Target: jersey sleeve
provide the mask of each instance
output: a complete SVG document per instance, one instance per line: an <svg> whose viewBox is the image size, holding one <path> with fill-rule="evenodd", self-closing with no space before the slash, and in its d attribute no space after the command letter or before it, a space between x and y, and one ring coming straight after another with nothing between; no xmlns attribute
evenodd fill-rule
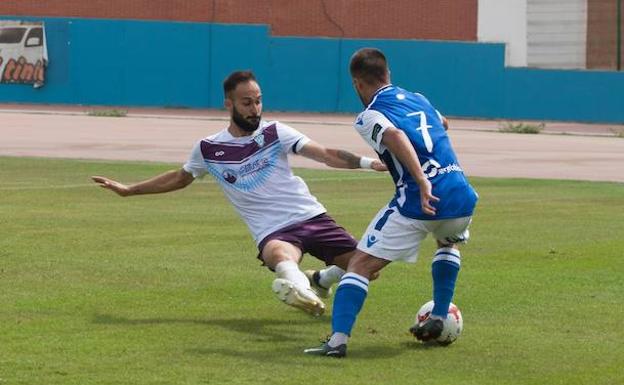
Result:
<svg viewBox="0 0 624 385"><path fill-rule="evenodd" d="M283 149L286 153L296 153L306 144L310 142L310 138L293 128L287 125L277 122L276 127L277 133Z"/></svg>
<svg viewBox="0 0 624 385"><path fill-rule="evenodd" d="M183 164L183 169L187 172L193 175L194 178L200 178L204 176L207 172L206 168L204 164L204 160L201 151L201 141L198 141L193 148L188 159L184 165Z"/></svg>
<svg viewBox="0 0 624 385"><path fill-rule="evenodd" d="M444 120L444 116L436 109L435 111L441 123L443 124Z"/></svg>
<svg viewBox="0 0 624 385"><path fill-rule="evenodd" d="M356 130L370 146L379 153L383 153L386 149L381 142L382 142L382 136L386 129L394 126L383 114L375 110L370 109L363 112L358 116L354 125Z"/></svg>

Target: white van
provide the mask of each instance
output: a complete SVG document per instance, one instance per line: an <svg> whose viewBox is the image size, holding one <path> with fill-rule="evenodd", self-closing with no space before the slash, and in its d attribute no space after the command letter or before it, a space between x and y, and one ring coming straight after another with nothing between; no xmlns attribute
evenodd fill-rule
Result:
<svg viewBox="0 0 624 385"><path fill-rule="evenodd" d="M45 42L44 24L40 22L0 21L0 83L34 84L36 88L42 86L45 78L44 70L47 64L47 50Z"/></svg>

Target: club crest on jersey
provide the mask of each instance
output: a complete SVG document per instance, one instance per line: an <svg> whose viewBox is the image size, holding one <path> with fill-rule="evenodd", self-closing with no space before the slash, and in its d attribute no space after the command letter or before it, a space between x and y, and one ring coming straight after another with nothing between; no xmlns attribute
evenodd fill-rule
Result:
<svg viewBox="0 0 624 385"><path fill-rule="evenodd" d="M371 247L375 244L381 240L378 238L373 234L369 234L367 237L367 247Z"/></svg>
<svg viewBox="0 0 624 385"><path fill-rule="evenodd" d="M260 134L254 137L254 141L258 144L259 147L263 147L265 143L265 139L263 134Z"/></svg>
<svg viewBox="0 0 624 385"><path fill-rule="evenodd" d="M236 172L235 171L230 169L227 169L223 171L222 176L224 180L231 184L233 184L236 182L237 178Z"/></svg>

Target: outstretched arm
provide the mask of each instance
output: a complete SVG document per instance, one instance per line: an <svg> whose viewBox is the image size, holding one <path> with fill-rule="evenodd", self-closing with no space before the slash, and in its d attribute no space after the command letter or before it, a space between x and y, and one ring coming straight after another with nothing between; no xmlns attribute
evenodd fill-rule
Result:
<svg viewBox="0 0 624 385"><path fill-rule="evenodd" d="M147 180L131 185L126 185L111 179L100 176L92 176L92 180L103 188L108 189L123 197L134 195L164 193L184 188L194 181L194 177L183 169L172 170Z"/></svg>
<svg viewBox="0 0 624 385"><path fill-rule="evenodd" d="M345 168L349 169L362 168L370 168L379 171L387 171L385 164L379 160L360 156L345 150L327 148L313 141L309 141L297 152L301 155L327 165L334 168Z"/></svg>
<svg viewBox="0 0 624 385"><path fill-rule="evenodd" d="M421 197L421 207L424 213L431 215L435 215L435 207L431 206L431 201L439 201L439 198L432 195L431 184L422 170L416 151L403 131L393 127L389 127L383 132L382 143L401 163L407 167L409 172L418 184Z"/></svg>

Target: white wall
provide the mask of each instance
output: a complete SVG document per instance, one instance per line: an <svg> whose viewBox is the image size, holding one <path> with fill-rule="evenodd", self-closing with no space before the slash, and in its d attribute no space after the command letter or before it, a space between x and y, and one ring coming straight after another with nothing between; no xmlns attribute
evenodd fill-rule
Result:
<svg viewBox="0 0 624 385"><path fill-rule="evenodd" d="M520 67L527 66L527 0L479 0L478 5L478 31L477 33L478 41L485 42L501 42L506 43L506 53L505 62L507 66L516 66Z"/></svg>
<svg viewBox="0 0 624 385"><path fill-rule="evenodd" d="M586 62L587 4L587 0L528 0L527 15L528 65L532 67L549 68L586 68Z"/></svg>
<svg viewBox="0 0 624 385"><path fill-rule="evenodd" d="M544 68L586 68L587 0L478 0L478 41L485 42L502 42L506 44L506 53L505 62L507 66L524 66Z"/></svg>

